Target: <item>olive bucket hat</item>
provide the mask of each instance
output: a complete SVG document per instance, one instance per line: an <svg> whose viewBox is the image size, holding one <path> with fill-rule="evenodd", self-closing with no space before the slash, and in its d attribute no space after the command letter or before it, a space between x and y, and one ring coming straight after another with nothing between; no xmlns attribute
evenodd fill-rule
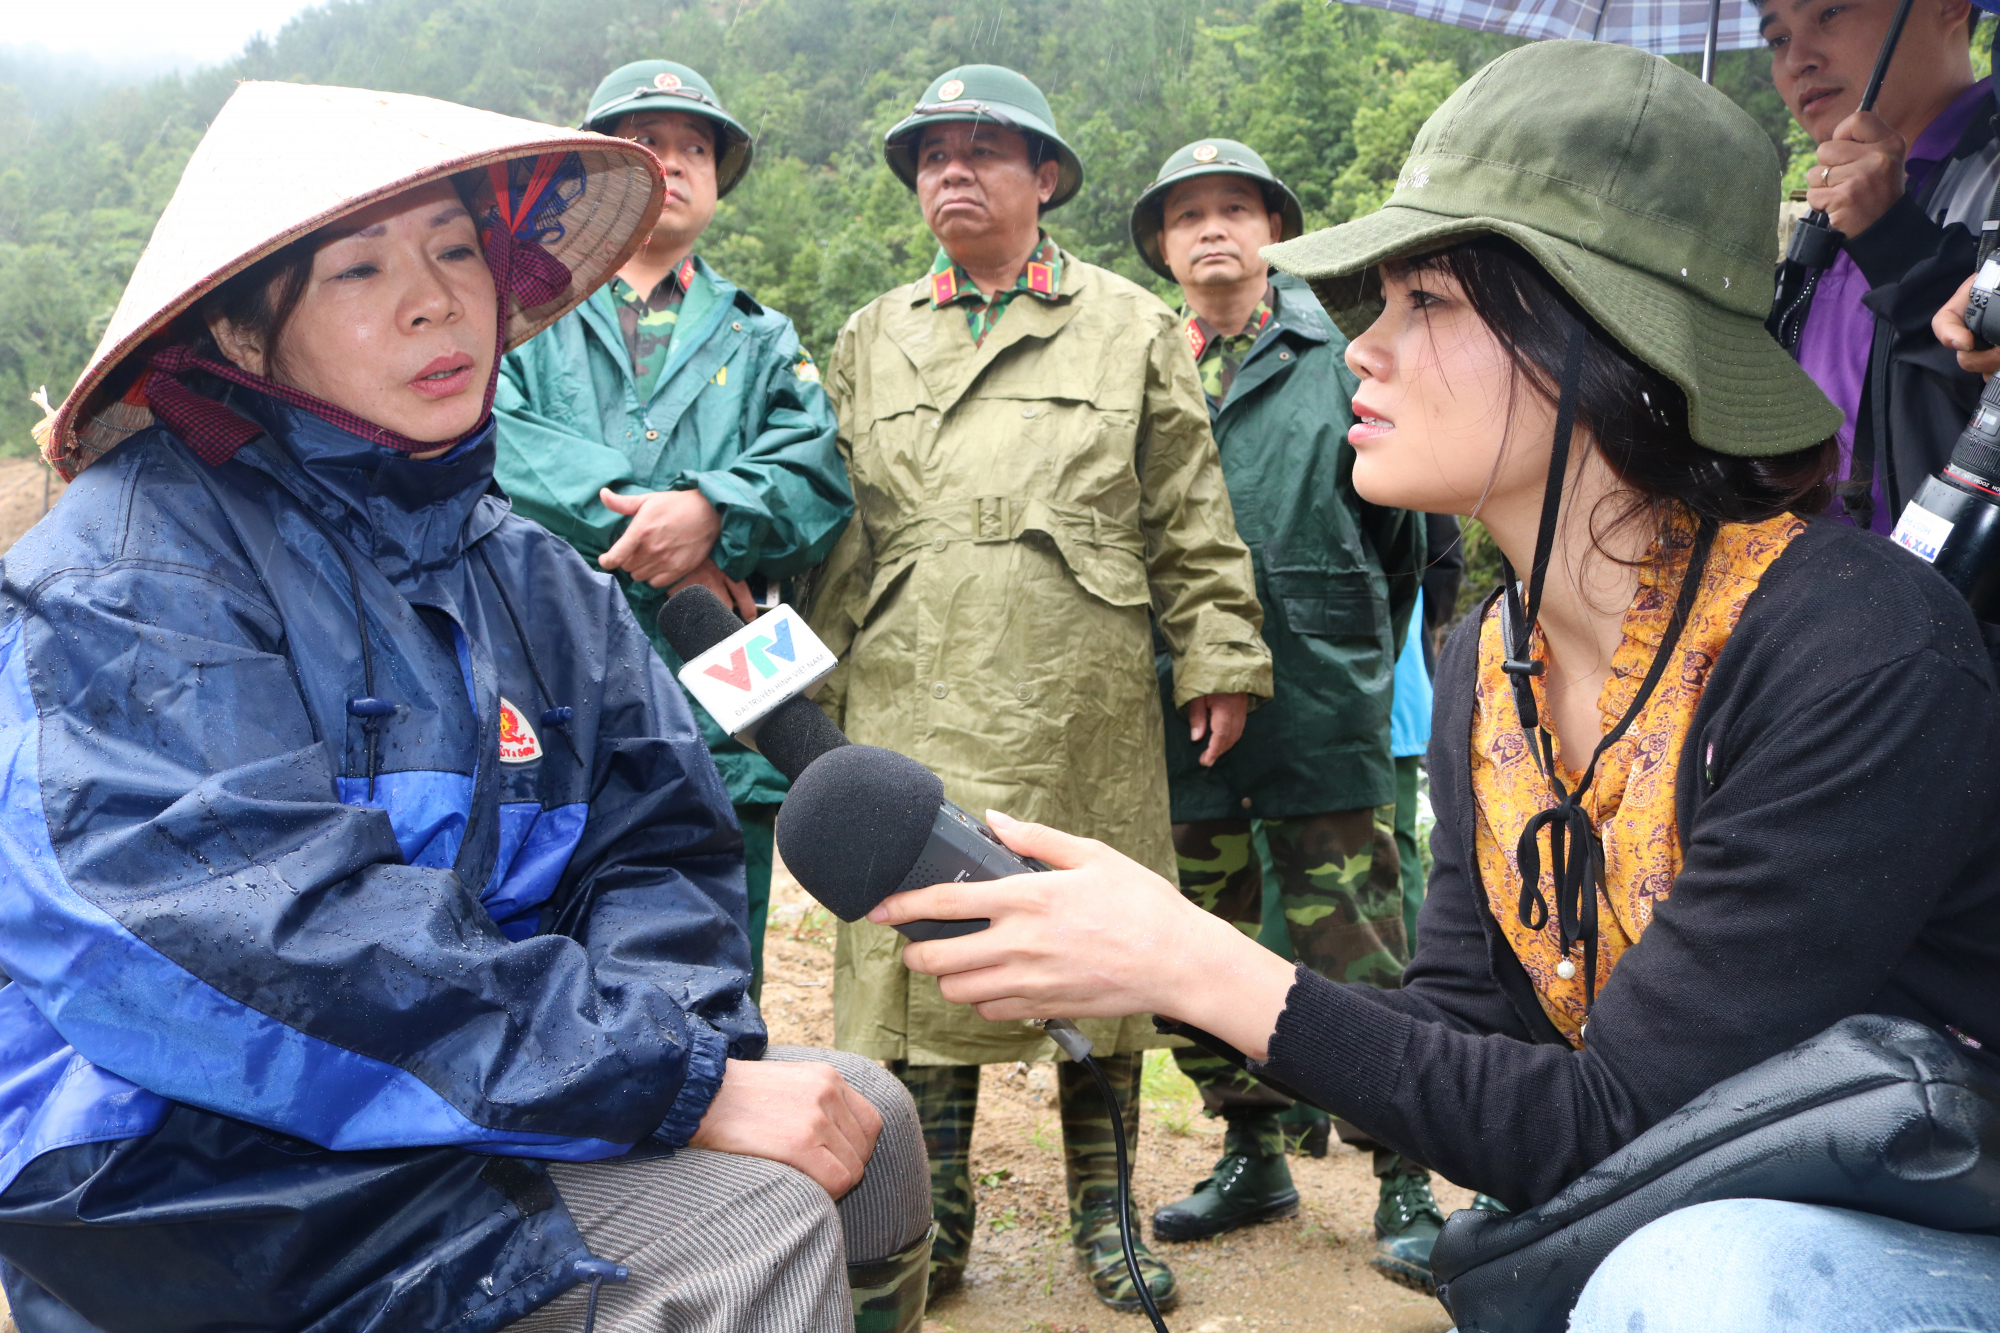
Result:
<svg viewBox="0 0 2000 1333"><path fill-rule="evenodd" d="M1666 376L1685 391L1693 439L1718 453L1746 456L1774 455L1808 447L1837 431L1843 416L1764 329L1771 291L1780 166L1770 137L1724 95L1666 60L1615 44L1553 40L1519 48L1489 63L1452 94L1422 126L1389 200L1376 213L1263 250L1274 267L1308 280L1341 330L1356 337L1382 308L1375 266L1386 259L1424 254L1479 234L1499 235L1521 246L1629 353Z"/></svg>
<svg viewBox="0 0 2000 1333"><path fill-rule="evenodd" d="M1177 184L1200 177L1221 174L1241 175L1258 183L1268 211L1278 213L1282 220L1280 240L1295 239L1303 230L1302 206L1293 191L1275 176L1261 156L1245 145L1232 140L1209 138L1186 145L1169 157L1152 183L1134 205L1130 221L1131 237L1142 258L1158 275L1172 280L1174 276L1165 260L1159 242L1166 196Z"/></svg>
<svg viewBox="0 0 2000 1333"><path fill-rule="evenodd" d="M716 184L718 198L726 196L748 171L755 149L748 130L724 109L708 80L691 68L668 60L645 60L623 65L604 78L593 95L581 128L610 134L622 116L645 110L678 112L704 118L717 126Z"/></svg>
<svg viewBox="0 0 2000 1333"><path fill-rule="evenodd" d="M991 65L964 65L947 71L931 83L910 114L885 134L884 155L889 167L908 188L915 189L917 141L924 126L953 121L988 121L1044 141L1059 161L1058 183L1043 211L1054 209L1074 196L1082 184L1083 170L1080 159L1058 133L1048 100L1031 80L1008 68Z"/></svg>

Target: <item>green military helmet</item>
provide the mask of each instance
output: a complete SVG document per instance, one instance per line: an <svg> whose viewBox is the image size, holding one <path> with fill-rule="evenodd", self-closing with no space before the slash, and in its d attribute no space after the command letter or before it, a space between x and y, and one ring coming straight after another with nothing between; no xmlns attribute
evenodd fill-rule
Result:
<svg viewBox="0 0 2000 1333"><path fill-rule="evenodd" d="M1257 181L1269 211L1279 213L1282 219L1281 241L1298 237L1304 231L1301 205L1293 191L1277 178L1260 155L1240 142L1210 137L1184 146L1166 160L1153 182L1134 205L1130 223L1131 237L1143 259L1157 273L1171 281L1174 277L1159 244L1165 197L1175 184L1204 175L1237 174Z"/></svg>
<svg viewBox="0 0 2000 1333"><path fill-rule="evenodd" d="M626 64L604 77L593 95L581 128L610 133L622 116L644 110L673 111L705 118L719 127L716 175L718 198L727 195L749 169L754 148L748 130L724 109L707 79L689 67L668 60L644 60Z"/></svg>
<svg viewBox="0 0 2000 1333"><path fill-rule="evenodd" d="M890 168L904 184L914 190L916 177L915 142L923 127L942 122L987 120L1044 141L1055 153L1059 163L1058 183L1044 210L1056 208L1074 196L1082 184L1083 170L1079 157L1059 135L1047 99L1029 79L1013 70L993 65L963 65L947 71L932 82L911 113L885 135L884 154Z"/></svg>

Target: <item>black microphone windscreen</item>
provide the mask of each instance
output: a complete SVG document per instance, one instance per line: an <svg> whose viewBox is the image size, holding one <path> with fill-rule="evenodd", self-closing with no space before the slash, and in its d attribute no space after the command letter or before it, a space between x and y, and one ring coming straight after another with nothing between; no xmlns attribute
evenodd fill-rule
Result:
<svg viewBox="0 0 2000 1333"><path fill-rule="evenodd" d="M849 745L825 753L796 778L776 818L776 841L785 864L805 889L843 921L857 921L898 887L924 852L945 793L941 779L921 764L896 752L869 746Z"/></svg>
<svg viewBox="0 0 2000 1333"><path fill-rule="evenodd" d="M658 613L657 622L660 632L684 662L696 657L743 628L745 624L707 588L693 583L669 597Z"/></svg>
<svg viewBox="0 0 2000 1333"><path fill-rule="evenodd" d="M756 749L791 782L797 782L814 761L829 751L849 745L849 741L816 704L804 696L795 696L779 706L758 724L753 738Z"/></svg>

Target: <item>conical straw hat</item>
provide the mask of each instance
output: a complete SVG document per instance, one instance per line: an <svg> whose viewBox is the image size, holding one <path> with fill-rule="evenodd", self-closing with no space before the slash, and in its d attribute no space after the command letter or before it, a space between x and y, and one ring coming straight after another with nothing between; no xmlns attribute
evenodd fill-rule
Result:
<svg viewBox="0 0 2000 1333"><path fill-rule="evenodd" d="M576 307L642 245L663 202L663 182L656 159L642 145L586 131L562 129L423 97L344 88L247 81L231 96L194 152L82 377L42 431L43 456L65 477L73 477L125 437L152 424L155 417L139 395L124 395L143 359L133 355L224 281L299 238L386 197L466 171L531 157L562 163L575 153L582 185L538 240L572 275L567 292L529 309L510 299L504 346L516 347Z"/></svg>

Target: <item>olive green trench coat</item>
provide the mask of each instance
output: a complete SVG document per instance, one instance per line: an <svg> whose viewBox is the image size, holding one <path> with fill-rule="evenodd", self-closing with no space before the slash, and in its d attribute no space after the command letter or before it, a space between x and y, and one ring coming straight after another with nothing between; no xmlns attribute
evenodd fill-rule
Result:
<svg viewBox="0 0 2000 1333"><path fill-rule="evenodd" d="M910 754L942 775L949 799L977 814L990 807L1104 841L1170 878L1174 875L1161 713L1149 622L1156 623L1173 663L1174 707L1214 692L1270 697L1272 676L1250 557L1236 530L1201 388L1172 312L1142 288L1065 254L1057 299L1015 298L982 345L974 346L961 308L933 309L928 281L891 291L854 316L840 335L826 379L856 496L856 516L822 572L811 620L843 662L819 698L853 740ZM1047 1058L1051 1048L1032 1025L988 1022L941 999L935 980L906 972L895 932L863 922L841 927L836 957L836 1046L866 1055L927 1065ZM1158 1044L1147 1018L1084 1025L1104 1053Z"/></svg>

